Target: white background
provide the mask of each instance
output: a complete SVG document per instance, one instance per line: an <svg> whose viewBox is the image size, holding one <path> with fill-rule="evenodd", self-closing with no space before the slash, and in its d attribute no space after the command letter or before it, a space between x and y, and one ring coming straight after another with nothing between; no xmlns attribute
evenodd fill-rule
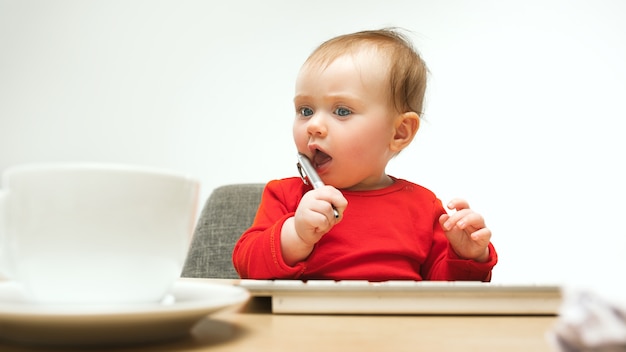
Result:
<svg viewBox="0 0 626 352"><path fill-rule="evenodd" d="M467 198L472 206L485 216L501 259L492 276L495 282L558 282L624 291L622 270L626 267L626 231L623 223L626 196L623 129L626 111L626 2L619 0L557 1L365 0L267 1L245 0L211 1L67 1L0 0L0 171L12 165L30 162L87 161L148 165L188 174L201 180L203 199L217 186L230 183L255 182L296 175L295 152L291 135L293 86L299 67L316 45L333 36L364 29L395 26L407 28L431 70L424 120L415 142L389 165L389 173L421 184L433 190L445 202L455 196Z"/></svg>

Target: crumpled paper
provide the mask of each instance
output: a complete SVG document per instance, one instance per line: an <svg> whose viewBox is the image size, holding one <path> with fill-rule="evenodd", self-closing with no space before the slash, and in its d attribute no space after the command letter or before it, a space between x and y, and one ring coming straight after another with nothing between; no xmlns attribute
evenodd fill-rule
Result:
<svg viewBox="0 0 626 352"><path fill-rule="evenodd" d="M557 321L553 327L548 333L548 337L555 349L561 352L626 352L626 302L618 302L610 300L591 290L571 289L563 289L563 300Z"/></svg>

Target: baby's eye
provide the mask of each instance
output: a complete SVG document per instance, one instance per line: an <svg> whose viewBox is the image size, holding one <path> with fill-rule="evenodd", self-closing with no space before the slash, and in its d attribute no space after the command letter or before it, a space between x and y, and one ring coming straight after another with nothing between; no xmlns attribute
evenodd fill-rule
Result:
<svg viewBox="0 0 626 352"><path fill-rule="evenodd" d="M335 109L335 114L337 114L339 116L344 117L349 115L352 113L351 110L348 109L343 107L338 107L340 108Z"/></svg>
<svg viewBox="0 0 626 352"><path fill-rule="evenodd" d="M303 116L305 117L309 117L309 116L313 115L313 110L311 108L307 107L303 107L299 109L299 113Z"/></svg>

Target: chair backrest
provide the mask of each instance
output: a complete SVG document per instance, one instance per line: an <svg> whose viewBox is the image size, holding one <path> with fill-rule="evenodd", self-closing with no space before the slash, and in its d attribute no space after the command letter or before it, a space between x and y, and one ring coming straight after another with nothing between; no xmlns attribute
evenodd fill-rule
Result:
<svg viewBox="0 0 626 352"><path fill-rule="evenodd" d="M233 184L219 187L213 190L206 202L197 223L192 239L187 257L181 275L183 277L212 278L240 278L232 265L232 253L235 244L243 232L251 226L255 217L265 184Z"/></svg>

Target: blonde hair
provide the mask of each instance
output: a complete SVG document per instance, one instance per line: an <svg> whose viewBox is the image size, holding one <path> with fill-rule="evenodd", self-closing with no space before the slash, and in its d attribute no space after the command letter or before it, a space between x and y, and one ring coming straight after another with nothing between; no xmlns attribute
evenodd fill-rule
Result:
<svg viewBox="0 0 626 352"><path fill-rule="evenodd" d="M327 66L339 57L349 53L355 53L364 46L372 46L385 56L389 63L389 81L390 93L394 107L400 112L415 112L422 117L428 69L417 51L406 36L394 28L386 28L378 30L367 30L335 37L323 43L314 50L304 64L317 64L321 66Z"/></svg>

